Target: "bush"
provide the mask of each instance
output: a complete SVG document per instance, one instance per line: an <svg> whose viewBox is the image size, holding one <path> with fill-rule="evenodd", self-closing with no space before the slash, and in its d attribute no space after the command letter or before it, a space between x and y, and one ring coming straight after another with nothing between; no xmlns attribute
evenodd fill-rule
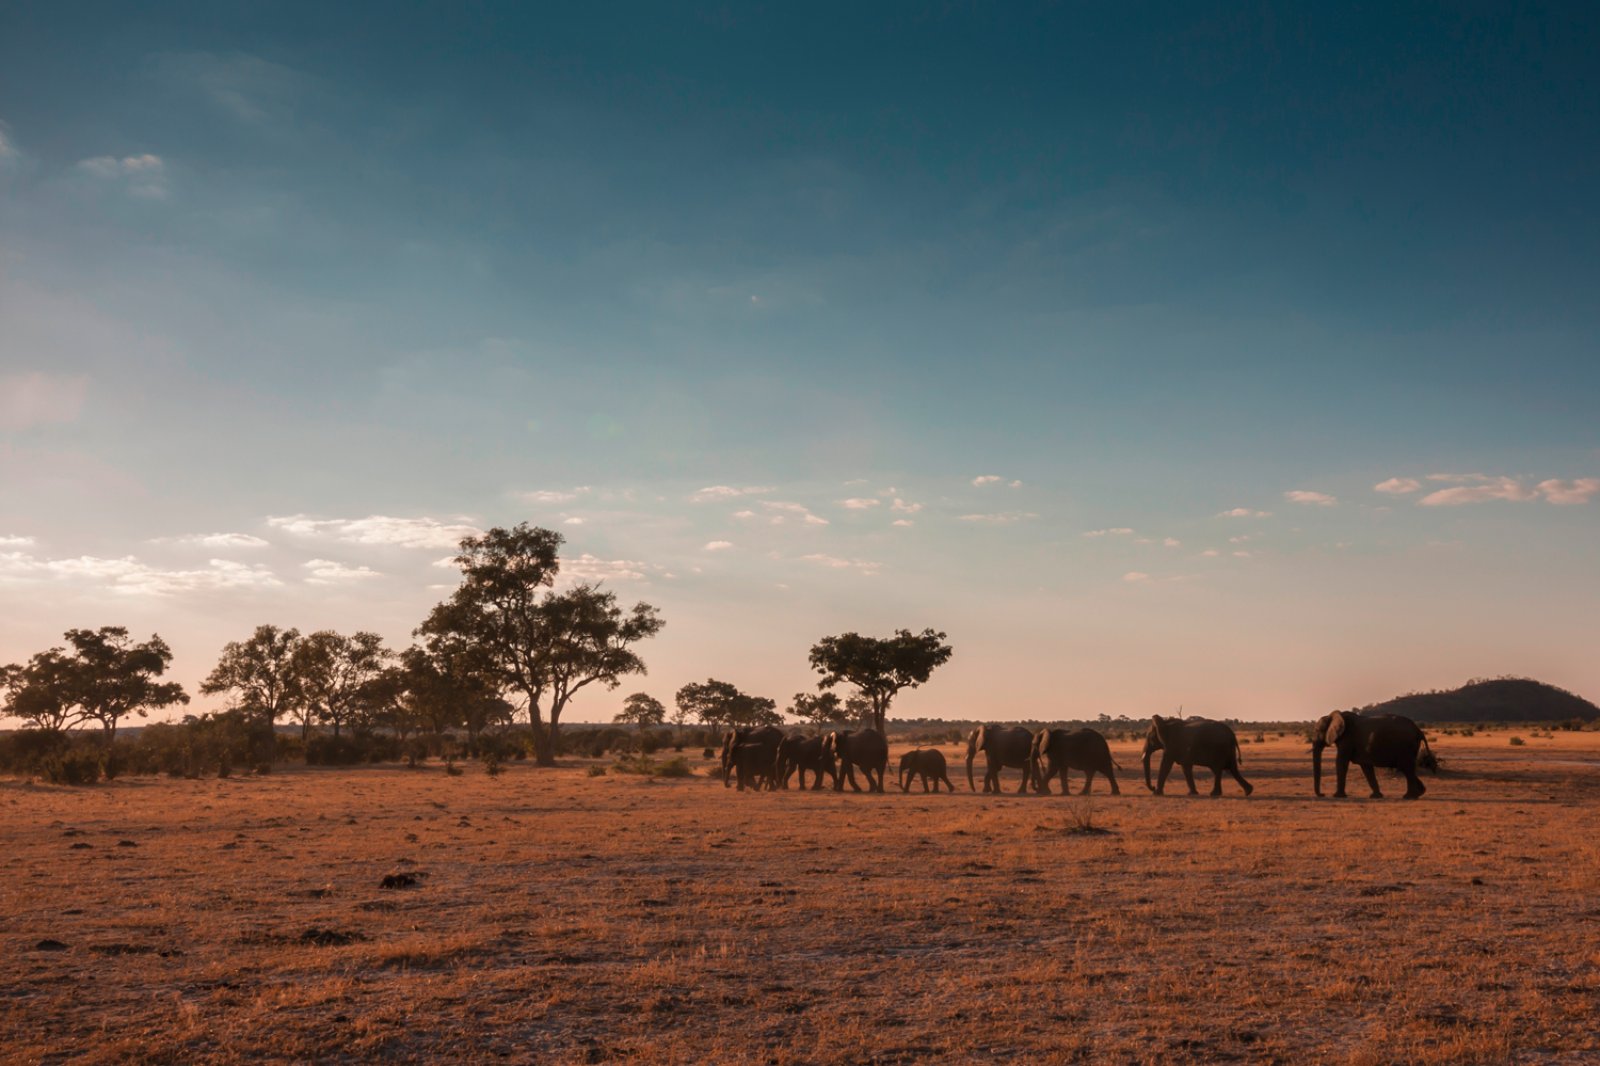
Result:
<svg viewBox="0 0 1600 1066"><path fill-rule="evenodd" d="M47 756L40 767L50 783L74 786L95 784L101 779L107 751L96 741L71 745L68 749L58 754Z"/></svg>
<svg viewBox="0 0 1600 1066"><path fill-rule="evenodd" d="M607 771L605 767L599 766L589 766L586 772L587 776L592 778L599 777L603 777L607 775Z"/></svg>
<svg viewBox="0 0 1600 1066"><path fill-rule="evenodd" d="M694 776L694 770L683 756L677 756L658 763L648 755L637 754L619 757L614 763L612 769L620 773L665 778L684 778ZM595 767L591 769L601 769L604 773L604 768Z"/></svg>
<svg viewBox="0 0 1600 1066"><path fill-rule="evenodd" d="M351 737L320 734L308 737L305 747L306 765L335 766L349 766L365 761L364 746Z"/></svg>
<svg viewBox="0 0 1600 1066"><path fill-rule="evenodd" d="M1524 746L1526 742L1521 736L1513 736L1509 738L1509 744L1512 746Z"/></svg>

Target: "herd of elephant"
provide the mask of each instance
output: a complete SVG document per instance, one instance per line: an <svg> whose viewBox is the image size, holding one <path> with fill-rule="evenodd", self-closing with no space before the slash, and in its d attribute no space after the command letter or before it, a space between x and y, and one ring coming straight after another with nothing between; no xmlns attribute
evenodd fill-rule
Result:
<svg viewBox="0 0 1600 1066"><path fill-rule="evenodd" d="M889 755L886 737L876 729L832 731L824 736L788 735L771 726L729 731L722 742L721 774L725 786L736 782L739 789L786 789L797 772L802 791L810 774L812 790L822 789L824 775L832 777L834 791L842 791L846 781L855 792L863 791L854 772L860 768L870 792L883 792ZM1086 774L1081 794L1088 794L1097 773L1105 777L1113 794L1120 794L1115 763L1104 735L1092 729L1027 728L984 724L973 730L967 741L966 767L970 790L976 790L972 765L980 752L986 757L982 792L1001 792L1001 773L1012 768L1021 772L1020 792L1050 793L1050 779L1059 777L1062 794L1069 794L1068 770ZM1322 755L1327 746L1335 748L1336 797L1345 797L1348 767L1360 767L1375 799L1383 796L1374 770L1391 769L1402 773L1407 781L1406 799L1420 798L1426 790L1416 770L1438 768L1424 733L1411 719L1402 716L1344 711L1322 717L1311 731L1314 794L1322 796ZM1210 796L1221 796L1223 774L1233 777L1248 797L1254 789L1240 772L1240 747L1233 728L1225 722L1208 719L1154 716L1142 752L1145 785L1161 795L1173 766L1181 767L1191 795L1197 793L1194 769L1210 769L1214 778ZM904 793L919 779L924 791L938 791L940 784L954 792L943 753L932 748L911 750L900 757L898 783ZM1151 783L1151 757L1160 751L1159 777Z"/></svg>

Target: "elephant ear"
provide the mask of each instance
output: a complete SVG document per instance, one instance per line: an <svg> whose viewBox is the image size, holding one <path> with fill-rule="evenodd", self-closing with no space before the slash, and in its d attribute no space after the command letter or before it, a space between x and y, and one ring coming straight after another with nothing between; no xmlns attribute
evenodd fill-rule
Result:
<svg viewBox="0 0 1600 1066"><path fill-rule="evenodd" d="M1335 711L1330 715L1326 733L1327 743L1332 744L1337 742L1346 729L1346 718L1341 712Z"/></svg>

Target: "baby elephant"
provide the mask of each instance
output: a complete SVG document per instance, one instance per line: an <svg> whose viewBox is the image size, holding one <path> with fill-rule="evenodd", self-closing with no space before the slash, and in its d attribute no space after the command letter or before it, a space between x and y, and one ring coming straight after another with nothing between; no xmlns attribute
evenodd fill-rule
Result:
<svg viewBox="0 0 1600 1066"><path fill-rule="evenodd" d="M900 786L903 792L908 792L913 777L920 776L924 792L930 791L929 782L933 782L931 791L937 792L941 780L949 791L954 792L953 784L949 781L945 756L938 749L916 749L901 755L898 774Z"/></svg>

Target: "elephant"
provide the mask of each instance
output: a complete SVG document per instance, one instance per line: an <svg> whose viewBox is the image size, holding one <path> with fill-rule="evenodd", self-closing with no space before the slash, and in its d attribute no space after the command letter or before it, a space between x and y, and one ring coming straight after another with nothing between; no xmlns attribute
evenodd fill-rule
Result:
<svg viewBox="0 0 1600 1066"><path fill-rule="evenodd" d="M854 791L861 792L852 768L860 765L867 780L869 791L884 793L884 775L888 760L888 746L883 734L876 729L868 728L857 731L831 731L824 741L824 758L837 759L834 790L842 791L846 779Z"/></svg>
<svg viewBox="0 0 1600 1066"><path fill-rule="evenodd" d="M930 791L929 784L932 780L932 791L937 792L941 780L950 792L954 793L954 787L947 776L947 764L944 754L936 749L916 749L902 754L899 762L898 779L902 792L908 792L913 779L920 776L924 792Z"/></svg>
<svg viewBox="0 0 1600 1066"><path fill-rule="evenodd" d="M1087 728L1071 730L1044 728L1035 734L1030 751L1030 773L1040 794L1049 793L1049 780L1059 775L1063 795L1071 795L1067 774L1068 769L1086 772L1082 794L1089 794L1096 773L1105 774L1113 795L1121 795L1115 772L1116 765L1104 736L1095 730Z"/></svg>
<svg viewBox="0 0 1600 1066"><path fill-rule="evenodd" d="M1174 762L1182 767L1191 796L1197 794L1193 772L1196 765L1211 769L1215 776L1210 795L1214 798L1221 795L1221 776L1226 770L1242 787L1247 798L1254 790L1239 772L1240 750L1233 729L1225 723L1201 718L1180 719L1155 716L1142 753L1146 787L1159 795L1164 794L1164 786ZM1163 752L1158 782L1152 787L1150 779L1150 756L1156 749Z"/></svg>
<svg viewBox="0 0 1600 1066"><path fill-rule="evenodd" d="M767 755L761 771L762 784L766 784L770 778L772 764L777 748L783 737L782 731L772 725L755 729L744 728L730 730L724 735L721 754L721 772L725 788L730 784L730 777L734 769L733 752L737 745L747 743L759 744L767 749Z"/></svg>
<svg viewBox="0 0 1600 1066"><path fill-rule="evenodd" d="M825 772L837 779L838 773L831 759L824 757L824 737L810 737L797 733L786 737L780 742L776 750L773 774L773 779L777 788L787 789L790 777L798 770L799 776L799 788L804 791L807 771L811 771L814 776L813 790L821 790Z"/></svg>
<svg viewBox="0 0 1600 1066"><path fill-rule="evenodd" d="M730 754L730 763L737 782L737 791L744 791L747 786L756 791L762 790L770 780L771 766L771 748L759 742L747 741L735 745Z"/></svg>
<svg viewBox="0 0 1600 1066"><path fill-rule="evenodd" d="M1408 785L1404 799L1419 799L1427 790L1416 773L1418 766L1437 770L1437 764L1423 731L1411 718L1389 714L1362 714L1355 711L1336 711L1319 719L1313 730L1312 745L1315 796L1322 797L1322 758L1324 748L1332 744L1336 752L1336 798L1345 798L1347 770L1352 762L1360 767L1371 789L1371 798L1383 798L1373 769L1379 767L1397 770L1405 776Z"/></svg>
<svg viewBox="0 0 1600 1066"><path fill-rule="evenodd" d="M1022 770L1022 782L1018 794L1027 792L1030 777L1029 760L1034 735L1025 728L985 724L979 726L970 734L967 746L966 765L970 790L975 790L973 775L973 763L978 751L982 750L986 757L985 783L982 792L1000 793L1000 774L1003 768L1017 768Z"/></svg>

